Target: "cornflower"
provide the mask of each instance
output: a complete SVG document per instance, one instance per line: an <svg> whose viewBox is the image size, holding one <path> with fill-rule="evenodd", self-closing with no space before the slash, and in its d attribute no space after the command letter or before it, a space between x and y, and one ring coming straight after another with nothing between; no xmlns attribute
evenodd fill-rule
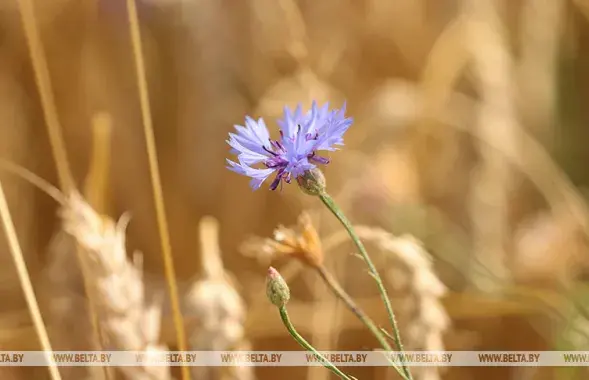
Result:
<svg viewBox="0 0 589 380"><path fill-rule="evenodd" d="M343 145L343 135L352 124L352 118L345 118L345 104L339 109L329 110L327 103L320 108L313 102L311 109L304 114L300 103L293 113L288 107L284 107L284 118L276 121L280 128L280 138L272 141L264 120L260 118L256 121L247 115L245 119L245 126L235 125L236 133L230 133L227 142L231 148L231 152L237 156L237 162L227 159L229 169L239 174L251 177L250 185L253 190L257 190L267 178L276 173L274 180L270 183L270 189L275 191L282 182L291 183L292 178L301 177L306 172L316 168L316 164L329 164L329 159L318 155L316 151L336 151L338 145Z"/></svg>

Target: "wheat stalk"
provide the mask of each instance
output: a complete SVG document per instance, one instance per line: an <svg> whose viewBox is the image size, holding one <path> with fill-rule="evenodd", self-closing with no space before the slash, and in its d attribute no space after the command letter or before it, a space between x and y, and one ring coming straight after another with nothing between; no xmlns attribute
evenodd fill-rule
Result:
<svg viewBox="0 0 589 380"><path fill-rule="evenodd" d="M56 106L50 77L48 67L35 16L33 2L30 0L19 0L18 4L27 41L30 56L40 97L43 112L49 137L50 144L55 162L60 186L62 191L67 192L72 191L75 187L75 183L70 170L65 144ZM88 307L90 311L90 318L92 322L94 339L99 346L100 344L100 336L97 325L92 296L88 291ZM83 265L82 258L78 256L78 261L83 273L85 269Z"/></svg>
<svg viewBox="0 0 589 380"><path fill-rule="evenodd" d="M131 37L137 77L144 130L150 172L151 176L156 215L160 238L162 254L174 320L177 336L177 342L178 350L185 351L187 347L185 331L182 317L171 247L169 231L163 197L163 192L158 164L157 152L149 103L149 97L146 80L145 67L142 52L142 45L136 5L134 0L127 0L127 5ZM182 365L182 379L190 380L190 372L188 367Z"/></svg>
<svg viewBox="0 0 589 380"><path fill-rule="evenodd" d="M466 0L464 6L466 45L473 63L477 89L480 93L481 101L474 133L481 139L478 148L481 160L474 172L468 208L472 225L474 246L472 259L474 263L482 263L486 271L472 270L468 274L470 285L480 290L493 292L501 289L512 276L506 264L507 254L504 247L509 236L508 225L508 195L511 190L514 174L506 159L483 142L491 140L516 152L518 142L513 131L517 119L513 104L514 92L513 60L507 44L506 31L494 0ZM487 276L490 271L493 277Z"/></svg>
<svg viewBox="0 0 589 380"><path fill-rule="evenodd" d="M59 180L62 189L68 191L74 187L74 183L68 163L64 140L62 134L62 130L54 100L51 82L48 68L37 26L33 4L31 0L18 0L20 12L29 48L30 55L38 88L53 154L56 163Z"/></svg>
<svg viewBox="0 0 589 380"><path fill-rule="evenodd" d="M25 297L39 340L48 360L48 369L52 380L60 380L61 376L55 364L50 360L49 356L52 349L48 335L41 313L26 266L12 219L10 213L3 188L0 182L0 216L8 241L10 252L14 260L18 275Z"/></svg>

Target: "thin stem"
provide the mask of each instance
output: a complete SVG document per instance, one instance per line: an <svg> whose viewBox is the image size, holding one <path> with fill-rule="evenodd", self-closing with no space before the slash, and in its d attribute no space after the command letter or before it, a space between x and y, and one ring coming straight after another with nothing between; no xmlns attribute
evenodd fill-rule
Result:
<svg viewBox="0 0 589 380"><path fill-rule="evenodd" d="M84 190L84 195L92 207L101 215L107 215L107 207L108 181L110 166L110 150L112 123L109 115L100 113L94 116L92 120L92 148L91 153L90 168L85 181ZM100 328L100 324L94 303L90 301L89 306L89 312L93 330L96 336L95 338L101 349L105 346L107 339L104 331ZM89 299L96 299L96 291L89 284L89 270L87 260L80 260L80 265ZM116 378L113 367L102 367L105 379L110 380ZM76 244L76 249L80 258L82 257L83 253L79 244Z"/></svg>
<svg viewBox="0 0 589 380"><path fill-rule="evenodd" d="M376 283L387 312L392 328L394 341L400 352L404 351L397 323L386 289L383 282L358 235L356 233L352 225L342 211L329 194L323 192L318 196L326 206L342 224L350 236L367 265L370 273L375 280ZM411 380L412 378L409 368L405 365L403 365L403 369L408 379Z"/></svg>
<svg viewBox="0 0 589 380"><path fill-rule="evenodd" d="M40 98L42 109L46 124L50 144L61 189L64 193L68 194L75 189L75 183L70 168L61 125L55 101L47 62L37 23L33 1L29 0L19 0L18 3L31 61ZM99 348L103 348L97 316L95 310L94 301L91 290L88 286L87 275L85 271L84 263L80 255L80 248L76 245L76 253L84 281L84 287L87 293L87 302L94 340ZM110 379L106 368L104 369L105 378Z"/></svg>
<svg viewBox="0 0 589 380"><path fill-rule="evenodd" d="M282 321L289 333L302 347L316 355L325 367L335 374L341 378L345 380L352 380L353 378L349 376L344 373L333 364L326 359L309 343L298 333L293 325L290 320L285 306L280 306L279 310Z"/></svg>
<svg viewBox="0 0 589 380"><path fill-rule="evenodd" d="M320 276L326 284L339 299L343 301L350 311L355 314L360 321L366 326L378 341L383 349L386 351L393 351L393 350L384 334L374 322L355 302L345 291L340 285L333 275L322 265L315 267ZM405 380L407 376L401 368L393 362L390 363Z"/></svg>
<svg viewBox="0 0 589 380"><path fill-rule="evenodd" d="M96 113L92 119L92 145L90 165L90 169L85 181L84 192L89 204L100 214L108 215L109 181L111 154L112 128L112 119L108 113Z"/></svg>
<svg viewBox="0 0 589 380"><path fill-rule="evenodd" d="M61 126L55 102L47 63L35 15L33 1L29 0L19 0L18 3L33 69L48 133L51 148L56 165L58 177L62 190L66 192L71 190L75 186L70 169Z"/></svg>
<svg viewBox="0 0 589 380"><path fill-rule="evenodd" d="M61 380L60 374L54 362L50 360L50 356L52 349L48 335L42 316L34 291L19 242L17 236L2 185L0 183L0 216L8 242L10 252L14 260L18 276L33 322L37 334L48 361L48 368L51 380Z"/></svg>
<svg viewBox="0 0 589 380"><path fill-rule="evenodd" d="M165 275L170 295L170 300L177 337L177 346L179 351L187 351L187 344L184 326L180 306L180 302L176 280L169 231L167 222L160 174L159 170L155 137L150 110L144 58L143 57L140 30L135 0L127 0L127 5L134 59L138 85L139 89L140 105L142 115L148 160L153 192L157 222L161 244L161 251L164 263ZM184 365L181 367L182 379L190 380L190 372L188 366Z"/></svg>

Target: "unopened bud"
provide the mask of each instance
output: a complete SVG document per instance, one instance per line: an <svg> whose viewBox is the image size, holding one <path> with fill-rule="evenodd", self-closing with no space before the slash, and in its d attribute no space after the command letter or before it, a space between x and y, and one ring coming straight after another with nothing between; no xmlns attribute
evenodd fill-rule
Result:
<svg viewBox="0 0 589 380"><path fill-rule="evenodd" d="M266 292L267 296L271 303L278 307L283 307L289 301L290 297L290 291L288 286L286 282L276 269L272 267L269 267L267 275L266 284Z"/></svg>
<svg viewBox="0 0 589 380"><path fill-rule="evenodd" d="M324 175L319 168L316 168L306 171L301 175L297 177L297 182L299 186L305 193L316 196L321 194L325 191L326 187L326 180Z"/></svg>

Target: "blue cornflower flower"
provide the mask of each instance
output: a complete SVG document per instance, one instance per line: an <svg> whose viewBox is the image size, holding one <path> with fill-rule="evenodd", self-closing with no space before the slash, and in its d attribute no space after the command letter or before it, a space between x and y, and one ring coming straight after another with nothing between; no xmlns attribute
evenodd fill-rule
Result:
<svg viewBox="0 0 589 380"><path fill-rule="evenodd" d="M274 191L283 180L289 184L293 177L297 178L307 171L316 168L315 163L324 164L330 163L328 159L320 156L315 152L322 150L335 151L337 145L343 145L343 135L352 123L352 119L345 117L346 104L340 109L329 110L327 103L320 109L314 101L310 110L304 114L300 103L293 113L288 107L284 107L284 115L283 119L276 121L280 128L280 140L271 140L268 130L262 118L257 121L246 115L245 126L235 125L237 133L230 133L227 142L231 147L231 152L237 155L237 162L227 160L229 169L239 174L251 177L250 185L255 191L271 175L276 171L276 175L270 187ZM264 167L253 167L260 164Z"/></svg>

